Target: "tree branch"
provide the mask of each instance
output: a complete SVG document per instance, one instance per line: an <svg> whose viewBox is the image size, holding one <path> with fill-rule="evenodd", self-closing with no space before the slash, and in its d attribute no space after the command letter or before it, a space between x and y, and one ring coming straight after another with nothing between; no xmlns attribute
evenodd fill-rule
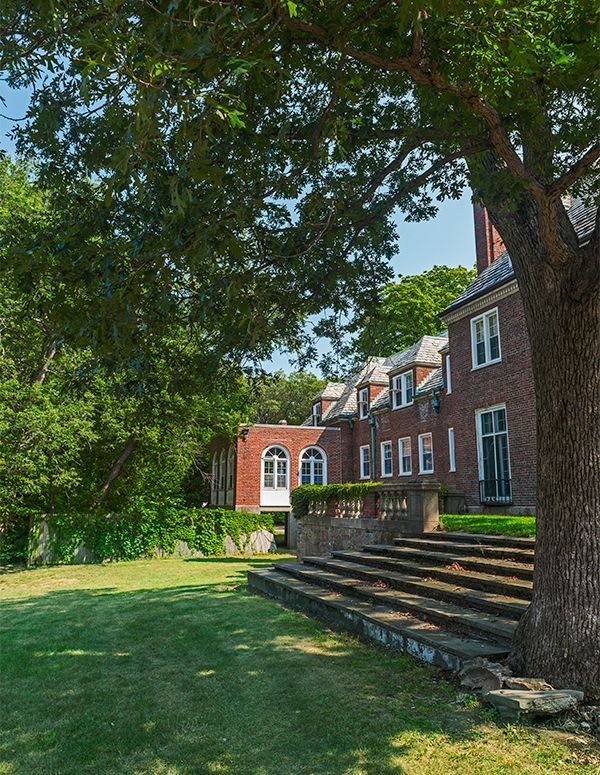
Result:
<svg viewBox="0 0 600 775"><path fill-rule="evenodd" d="M551 199L555 199L571 187L600 157L600 143L596 143L590 147L586 153L576 162L556 181L547 190L547 194Z"/></svg>

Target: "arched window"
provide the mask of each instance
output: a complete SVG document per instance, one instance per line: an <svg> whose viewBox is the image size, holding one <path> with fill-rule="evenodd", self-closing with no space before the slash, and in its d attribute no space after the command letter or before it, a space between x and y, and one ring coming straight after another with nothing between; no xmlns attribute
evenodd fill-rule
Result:
<svg viewBox="0 0 600 775"><path fill-rule="evenodd" d="M300 484L314 484L321 485L326 484L326 465L327 459L325 453L320 449L316 447L310 447L302 452L300 460Z"/></svg>
<svg viewBox="0 0 600 775"><path fill-rule="evenodd" d="M286 490L289 486L289 457L287 451L281 447L277 446L267 448L263 454L263 488L270 490Z"/></svg>
<svg viewBox="0 0 600 775"><path fill-rule="evenodd" d="M232 491L234 487L235 463L235 451L233 446L230 446L228 451L227 458L227 492Z"/></svg>
<svg viewBox="0 0 600 775"><path fill-rule="evenodd" d="M226 469L226 465L225 450L222 448L219 458L218 492L218 504L220 505L224 504L225 500Z"/></svg>
<svg viewBox="0 0 600 775"><path fill-rule="evenodd" d="M211 481L211 501L210 501L213 505L217 503L218 479L218 456L215 451L212 458Z"/></svg>

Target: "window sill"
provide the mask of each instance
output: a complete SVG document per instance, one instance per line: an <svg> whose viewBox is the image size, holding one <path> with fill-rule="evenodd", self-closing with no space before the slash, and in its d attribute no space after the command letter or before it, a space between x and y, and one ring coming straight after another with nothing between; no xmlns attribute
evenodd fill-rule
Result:
<svg viewBox="0 0 600 775"><path fill-rule="evenodd" d="M408 476L412 476L412 471L408 471L410 472L399 472L399 476L407 477Z"/></svg>
<svg viewBox="0 0 600 775"><path fill-rule="evenodd" d="M398 406L394 406L392 407L392 411L395 411L400 409L407 408L414 405L414 401L411 402L406 404L403 404Z"/></svg>
<svg viewBox="0 0 600 775"><path fill-rule="evenodd" d="M393 472L391 473L386 474L382 473L380 474L380 478L389 478L393 477Z"/></svg>
<svg viewBox="0 0 600 775"><path fill-rule="evenodd" d="M419 475L432 475L434 472L434 470L426 471L419 470Z"/></svg>
<svg viewBox="0 0 600 775"><path fill-rule="evenodd" d="M473 365L471 369L472 372L475 371L491 366L496 365L502 362L501 358L491 361L478 365Z"/></svg>

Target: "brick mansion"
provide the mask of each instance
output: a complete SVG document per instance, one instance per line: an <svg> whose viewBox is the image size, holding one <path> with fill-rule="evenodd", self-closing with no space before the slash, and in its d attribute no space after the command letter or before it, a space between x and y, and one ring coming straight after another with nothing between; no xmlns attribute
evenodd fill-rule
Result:
<svg viewBox="0 0 600 775"><path fill-rule="evenodd" d="M441 316L448 331L438 336L426 336L408 348L387 358L370 357L346 383L330 382L312 402L312 416L302 425L255 425L242 427L233 443L216 438L213 443L211 504L249 511L289 511L291 490L298 485L374 480L382 482L438 481L456 508L468 511L498 511L523 514L534 511L536 495L536 438L535 401L529 341L522 302L510 258L484 209L474 206L477 277L469 287L443 311ZM575 201L568 212L582 243L588 240L594 226L595 210Z"/></svg>

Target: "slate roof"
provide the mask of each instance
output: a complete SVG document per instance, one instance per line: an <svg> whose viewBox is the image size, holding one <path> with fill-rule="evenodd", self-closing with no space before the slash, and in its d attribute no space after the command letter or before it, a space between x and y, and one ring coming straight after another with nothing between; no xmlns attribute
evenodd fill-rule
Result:
<svg viewBox="0 0 600 775"><path fill-rule="evenodd" d="M506 250L498 258L477 277L469 287L442 312L441 316L460 307L466 303L482 296L494 289L513 280L515 276L510 257ZM590 206L579 200L574 200L573 204L568 211L569 217L575 229L581 244L585 244L589 239L594 228L597 210L596 206Z"/></svg>
<svg viewBox="0 0 600 775"><path fill-rule="evenodd" d="M358 385L371 381L383 381L387 382L387 374L383 369L386 359L375 357L370 357L361 368L345 383L343 392L339 399L328 408L322 417L322 422L329 421L334 418L352 416L358 412L356 389ZM374 377L378 379L370 379Z"/></svg>
<svg viewBox="0 0 600 775"><path fill-rule="evenodd" d="M417 386L416 395L419 395L425 393L429 393L433 390L435 391L443 389L444 385L444 380L442 367L435 369Z"/></svg>
<svg viewBox="0 0 600 775"><path fill-rule="evenodd" d="M315 401L320 398L327 400L336 400L340 398L344 391L345 387L345 383L335 382L328 382L326 386L311 400Z"/></svg>
<svg viewBox="0 0 600 775"><path fill-rule="evenodd" d="M436 365L441 364L440 349L448 342L447 331L437 336L425 336L413 345L406 349L389 357L386 361L386 369L388 373L398 370L413 363L417 363L425 365Z"/></svg>
<svg viewBox="0 0 600 775"><path fill-rule="evenodd" d="M437 336L424 336L415 344L387 358L370 357L356 374L352 376L344 386L340 397L324 412L321 422L329 422L336 418L354 416L358 410L356 393L358 386L369 383L381 384L385 387L374 400L371 405L372 409L382 408L389 404L389 374L415 363L426 365L441 366L441 356L439 351L447 342L447 332ZM311 424L310 418L305 424ZM341 383L330 383L337 386Z"/></svg>

